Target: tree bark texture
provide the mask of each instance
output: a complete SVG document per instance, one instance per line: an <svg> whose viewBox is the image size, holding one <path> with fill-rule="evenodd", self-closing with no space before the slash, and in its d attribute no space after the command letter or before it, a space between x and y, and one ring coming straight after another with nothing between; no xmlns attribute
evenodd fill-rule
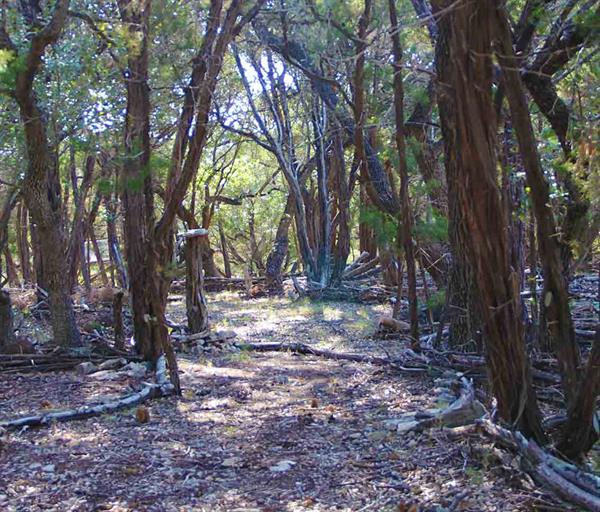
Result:
<svg viewBox="0 0 600 512"><path fill-rule="evenodd" d="M531 374L518 307L518 289L510 267L505 218L497 213L502 211L497 177L496 132L495 114L492 98L492 48L495 2L491 0L477 1L463 1L449 9L438 20L439 37L436 52L436 62L441 88L439 99L440 117L444 139L446 175L450 194L455 193L461 225L458 229L459 238L475 276L478 289L479 308L484 330L491 389L498 402L498 413L503 420L512 424L527 435L544 442L546 437L541 427L539 406L532 386ZM448 8L451 2L444 0L433 0L434 12ZM450 191L451 182L454 190Z"/></svg>

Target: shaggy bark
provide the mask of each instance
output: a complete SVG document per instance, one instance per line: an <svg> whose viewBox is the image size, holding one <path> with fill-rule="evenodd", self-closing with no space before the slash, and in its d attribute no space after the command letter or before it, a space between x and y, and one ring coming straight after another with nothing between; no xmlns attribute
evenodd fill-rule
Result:
<svg viewBox="0 0 600 512"><path fill-rule="evenodd" d="M267 257L265 275L267 288L274 291L281 291L283 282L282 274L283 270L283 266L288 252L289 244L289 228L291 224L294 207L292 194L288 194L284 211L279 221L272 249Z"/></svg>
<svg viewBox="0 0 600 512"><path fill-rule="evenodd" d="M14 344L15 340L13 321L13 314L11 304L10 296L8 292L2 289L0 292L0 353L5 352L8 346Z"/></svg>
<svg viewBox="0 0 600 512"><path fill-rule="evenodd" d="M23 201L20 201L17 208L16 219L16 226L15 226L17 241L17 248L22 278L24 283L31 283L33 280L33 271L31 265L31 260L30 249L28 239L28 213Z"/></svg>
<svg viewBox="0 0 600 512"><path fill-rule="evenodd" d="M411 344L413 349L419 349L418 303L416 289L416 270L414 248L412 233L412 216L408 186L409 179L406 158L406 147L404 121L404 93L401 70L403 54L399 31L395 0L389 0L389 12L393 53L394 87L395 135L399 166L401 214L399 218L399 231L405 258L407 270L407 279L409 306L409 316L411 328Z"/></svg>
<svg viewBox="0 0 600 512"><path fill-rule="evenodd" d="M17 72L15 80L14 96L17 102L24 131L27 160L27 166L22 186L22 193L32 218L39 242L39 248L44 254L43 264L39 268L38 279L42 276L42 283L47 292L54 338L56 343L67 346L79 344L80 339L75 319L67 281L64 277L68 274L67 255L67 241L63 220L63 214L57 157L55 149L51 147L47 132L47 118L40 106L34 92L35 79L42 65L47 47L59 39L66 20L70 0L57 0L48 23L31 32L28 49L21 55L24 64ZM0 48L19 54L18 50L2 26L0 41Z"/></svg>
<svg viewBox="0 0 600 512"><path fill-rule="evenodd" d="M490 373L491 389L498 401L498 412L503 419L515 425L527 435L545 441L540 419L540 412L532 385L531 375L518 308L518 294L509 263L509 253L505 237L505 218L497 213L501 211L500 196L496 178L496 124L491 92L493 75L491 59L495 2L485 0L478 2L462 2L459 6L446 11L438 20L439 37L436 52L436 64L442 88L440 92L440 117L444 139L447 182L453 185L457 199L458 211L462 226L459 231L460 241L472 266L478 287L479 308L485 333L486 355ZM451 2L444 0L434 0L434 11L446 10Z"/></svg>
<svg viewBox="0 0 600 512"><path fill-rule="evenodd" d="M562 271L561 256L553 213L550 204L550 191L536 149L537 145L518 69L515 65L516 57L513 50L509 24L504 10L499 8L496 12L499 44L497 55L503 72L503 78L511 112L511 117L517 138L536 217L538 247L544 279L543 308L553 347L557 353L568 408L575 398L578 382L578 369L580 358L570 314L569 304L568 285Z"/></svg>

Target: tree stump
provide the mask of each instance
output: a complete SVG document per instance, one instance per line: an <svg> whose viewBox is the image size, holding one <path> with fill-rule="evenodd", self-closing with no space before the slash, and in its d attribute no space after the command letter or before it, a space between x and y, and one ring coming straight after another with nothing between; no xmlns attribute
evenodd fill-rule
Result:
<svg viewBox="0 0 600 512"><path fill-rule="evenodd" d="M207 305L204 288L204 284L201 245L201 238L208 236L208 230L204 229L192 229L178 236L185 239L186 282L186 309L188 328L191 333L198 333L208 329L208 314Z"/></svg>

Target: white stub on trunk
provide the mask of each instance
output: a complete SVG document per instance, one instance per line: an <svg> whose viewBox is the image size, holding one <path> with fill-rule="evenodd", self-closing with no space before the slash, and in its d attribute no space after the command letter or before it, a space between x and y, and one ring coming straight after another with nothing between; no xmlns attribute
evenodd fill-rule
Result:
<svg viewBox="0 0 600 512"><path fill-rule="evenodd" d="M208 229L200 228L196 229L192 229L182 233L179 233L178 236L179 237L188 239L191 238L207 236L209 233Z"/></svg>

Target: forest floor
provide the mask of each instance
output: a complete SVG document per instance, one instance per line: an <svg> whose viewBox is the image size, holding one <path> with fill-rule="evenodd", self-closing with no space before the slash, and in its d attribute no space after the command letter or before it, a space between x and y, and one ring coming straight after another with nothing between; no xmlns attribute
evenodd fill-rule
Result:
<svg viewBox="0 0 600 512"><path fill-rule="evenodd" d="M510 457L496 457L497 451L486 438L474 434L456 440L440 429L402 435L386 428L386 421L407 412L435 406L433 376L400 374L392 369L285 353L262 353L225 349L197 355L179 355L183 395L150 401L150 422L137 424L134 410L9 434L0 449L0 511L264 511L391 511L444 510L471 511L566 510L555 498L538 490ZM405 347L400 341L373 339L376 315L387 312L385 307L331 302L315 303L279 298L243 300L235 293L208 294L213 327L235 331L239 342L300 342L333 350L384 355ZM138 388L144 378L117 371L84 376L71 372L0 375L0 418L10 418L41 410L68 408L102 400ZM171 318L182 323L183 302L170 303Z"/></svg>

